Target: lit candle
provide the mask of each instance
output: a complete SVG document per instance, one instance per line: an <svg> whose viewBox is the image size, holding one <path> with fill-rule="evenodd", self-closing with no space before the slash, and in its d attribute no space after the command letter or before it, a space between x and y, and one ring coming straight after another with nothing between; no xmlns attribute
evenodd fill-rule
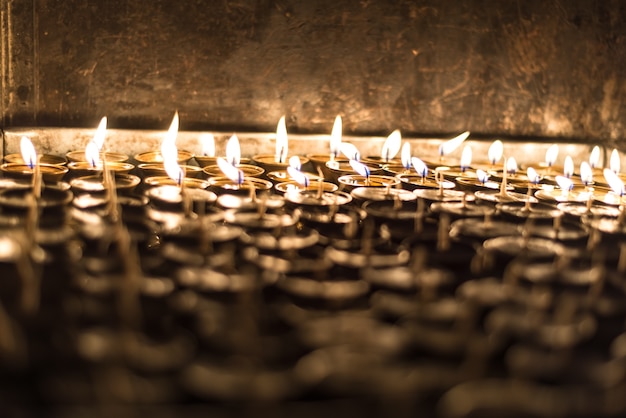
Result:
<svg viewBox="0 0 626 418"><path fill-rule="evenodd" d="M340 152L350 160L353 160L360 161L360 153L355 145L350 143L341 143L340 146Z"/></svg>
<svg viewBox="0 0 626 418"><path fill-rule="evenodd" d="M401 155L401 159L402 165L404 168L405 172L409 172L409 171L411 167L411 158L412 160L411 151L411 146L409 142L407 142L402 146Z"/></svg>
<svg viewBox="0 0 626 418"><path fill-rule="evenodd" d="M33 172L32 178L33 196L38 200L41 196L41 187L42 181L38 155L31 140L27 137L23 136L20 143L20 147L22 158L25 163Z"/></svg>
<svg viewBox="0 0 626 418"><path fill-rule="evenodd" d="M596 145L592 150L592 151L589 158L589 165L590 165L592 169L598 168L599 161L600 155L600 147Z"/></svg>
<svg viewBox="0 0 626 418"><path fill-rule="evenodd" d="M558 144L554 144L550 146L546 152L545 157L545 163L548 167L548 171L549 173L550 169L554 164L555 163L558 156L559 150Z"/></svg>
<svg viewBox="0 0 626 418"><path fill-rule="evenodd" d="M574 166L573 159L569 155L565 158L564 162L563 171L564 176L568 178L571 178L574 172Z"/></svg>
<svg viewBox="0 0 626 418"><path fill-rule="evenodd" d="M387 138L383 145L381 152L381 157L382 161L387 163L395 157L400 150L401 146L402 139L401 134L399 130L394 130Z"/></svg>
<svg viewBox="0 0 626 418"><path fill-rule="evenodd" d="M615 174L619 174L621 169L621 164L619 152L618 153L617 149L613 149L610 159L610 170L614 172Z"/></svg>
<svg viewBox="0 0 626 418"><path fill-rule="evenodd" d="M275 162L280 163L285 163L287 158L288 152L288 139L285 118L284 114L280 119L277 126L276 135L276 145Z"/></svg>
<svg viewBox="0 0 626 418"><path fill-rule="evenodd" d="M495 140L490 146L488 150L488 157L489 161L492 166L492 167L496 165L502 157L503 153L503 145L502 141L498 140Z"/></svg>
<svg viewBox="0 0 626 418"><path fill-rule="evenodd" d="M515 176L517 172L518 168L517 163L514 157L510 157L507 161L506 166L506 171L509 176Z"/></svg>
<svg viewBox="0 0 626 418"><path fill-rule="evenodd" d="M463 150L462 153L460 162L461 172L464 173L471 166L472 158L472 150L470 146L466 145Z"/></svg>
<svg viewBox="0 0 626 418"><path fill-rule="evenodd" d="M424 179L427 177L428 173L428 168L426 164L420 159L414 156L411 160L413 166L418 175L421 177L421 182L424 183Z"/></svg>
<svg viewBox="0 0 626 418"><path fill-rule="evenodd" d="M588 163L584 161L583 161L580 166L580 175L582 183L587 187L590 186L593 182L593 173L592 166Z"/></svg>
<svg viewBox="0 0 626 418"><path fill-rule="evenodd" d="M356 160L350 160L350 166L360 175L364 177L365 177L365 185L369 185L370 173L370 169L364 164Z"/></svg>
<svg viewBox="0 0 626 418"><path fill-rule="evenodd" d="M603 172L604 173L604 177L611 189L614 197L611 201L607 201L609 196L607 195L605 199L606 203L622 205L623 201L622 197L624 196L625 192L625 187L623 182L615 172L611 169L607 169L605 168Z"/></svg>
<svg viewBox="0 0 626 418"><path fill-rule="evenodd" d="M201 151L200 154L195 156L196 161L200 167L204 167L216 164L215 151L216 151L215 140L214 135L210 133L204 133L199 136L200 147Z"/></svg>
<svg viewBox="0 0 626 418"><path fill-rule="evenodd" d="M569 200L570 194L573 189L574 185L573 181L570 178L563 176L558 175L555 179L558 185L562 191L562 196L568 200Z"/></svg>
<svg viewBox="0 0 626 418"><path fill-rule="evenodd" d="M337 115L335 119L331 133L330 140L330 161L334 161L338 157L342 141L342 119L340 115Z"/></svg>
<svg viewBox="0 0 626 418"><path fill-rule="evenodd" d="M467 131L445 142L439 146L439 154L442 162L444 157L448 155L458 148L469 136L471 132Z"/></svg>

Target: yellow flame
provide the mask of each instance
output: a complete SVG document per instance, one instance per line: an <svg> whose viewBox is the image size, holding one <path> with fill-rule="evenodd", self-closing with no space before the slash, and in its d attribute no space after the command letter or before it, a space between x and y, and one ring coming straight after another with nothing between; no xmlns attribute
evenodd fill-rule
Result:
<svg viewBox="0 0 626 418"><path fill-rule="evenodd" d="M517 172L518 168L518 166L515 158L513 157L509 157L507 160L506 165L506 169L509 174L514 174Z"/></svg>
<svg viewBox="0 0 626 418"><path fill-rule="evenodd" d="M179 124L179 119L178 112L176 111L169 128L161 144L161 153L165 163L166 158L173 158L175 162L177 159L177 149L175 144L178 132Z"/></svg>
<svg viewBox="0 0 626 418"><path fill-rule="evenodd" d="M559 150L558 144L554 144L550 146L546 152L545 156L545 160L546 164L550 167L555 163L558 156Z"/></svg>
<svg viewBox="0 0 626 418"><path fill-rule="evenodd" d="M288 139L285 118L284 114L280 119L277 126L276 135L276 143L275 162L284 163L288 154Z"/></svg>
<svg viewBox="0 0 626 418"><path fill-rule="evenodd" d="M409 169L411 165L411 146L409 142L405 142L403 146L402 145L401 156L401 161L403 166L407 169Z"/></svg>
<svg viewBox="0 0 626 418"><path fill-rule="evenodd" d="M244 180L244 175L242 171L233 165L223 158L217 158L217 164L224 175L226 177L238 184L242 184Z"/></svg>
<svg viewBox="0 0 626 418"><path fill-rule="evenodd" d="M303 186L308 187L309 183L309 178L297 168L290 166L287 169L288 173L295 182Z"/></svg>
<svg viewBox="0 0 626 418"><path fill-rule="evenodd" d="M502 158L503 152L503 145L502 141L498 140L495 140L490 146L488 150L488 157L489 161L491 164L495 164Z"/></svg>
<svg viewBox="0 0 626 418"><path fill-rule="evenodd" d="M226 158L227 162L234 166L238 166L240 163L241 153L240 144L237 135L233 134L227 142L226 149Z"/></svg>
<svg viewBox="0 0 626 418"><path fill-rule="evenodd" d="M351 166L354 170L356 172L360 175L365 177L369 177L370 173L370 171L368 167L364 164L354 159L349 161Z"/></svg>
<svg viewBox="0 0 626 418"><path fill-rule="evenodd" d="M412 157L411 162L414 168L418 175L422 177L426 177L428 173L428 168L426 164L420 159L416 157Z"/></svg>
<svg viewBox="0 0 626 418"><path fill-rule="evenodd" d="M476 174L479 181L483 184L484 184L488 181L489 177L490 177L488 173L481 169L477 169L479 170L476 170Z"/></svg>
<svg viewBox="0 0 626 418"><path fill-rule="evenodd" d="M37 153L31 140L25 136L21 136L20 147L22 159L29 168L33 169L37 163Z"/></svg>
<svg viewBox="0 0 626 418"><path fill-rule="evenodd" d="M200 136L200 140L202 148L201 153L202 156L211 157L215 157L215 139L212 133L206 133L201 135Z"/></svg>
<svg viewBox="0 0 626 418"><path fill-rule="evenodd" d="M610 169L615 173L619 174L619 173L621 169L621 162L619 153L617 149L613 149L610 159Z"/></svg>
<svg viewBox="0 0 626 418"><path fill-rule="evenodd" d="M356 146L350 143L343 142L340 146L340 150L348 159L353 160L360 160L360 154Z"/></svg>
<svg viewBox="0 0 626 418"><path fill-rule="evenodd" d="M86 161L90 164L93 169L100 165L101 161L100 160L99 148L96 142L92 139L87 145L85 149L85 157Z"/></svg>
<svg viewBox="0 0 626 418"><path fill-rule="evenodd" d="M400 130L396 129L389 135L383 145L381 152L381 157L383 161L387 162L395 157L400 150L401 146L402 139Z"/></svg>
<svg viewBox="0 0 626 418"><path fill-rule="evenodd" d="M299 171L301 170L301 162L299 157L294 155L295 156L290 157L289 162L289 167L291 167Z"/></svg>
<svg viewBox="0 0 626 418"><path fill-rule="evenodd" d="M564 164L564 168L563 173L564 171L564 176L569 178L573 175L574 171L574 163L572 158L569 155L565 157Z"/></svg>
<svg viewBox="0 0 626 418"><path fill-rule="evenodd" d="M530 182L534 184L536 184L540 181L540 177L536 170L532 167L528 167L527 172L527 176Z"/></svg>
<svg viewBox="0 0 626 418"><path fill-rule="evenodd" d="M555 180L560 188L564 191L570 191L573 187L573 181L570 179L566 177L562 176L556 176Z"/></svg>
<svg viewBox="0 0 626 418"><path fill-rule="evenodd" d="M104 143L106 135L107 123L107 118L106 116L101 119L101 120L95 133L93 138L93 142L95 143L98 149L98 150L102 150Z"/></svg>
<svg viewBox="0 0 626 418"><path fill-rule="evenodd" d="M593 174L592 169L589 163L583 161L580 166L580 174L581 180L583 184L587 185L593 182Z"/></svg>
<svg viewBox="0 0 626 418"><path fill-rule="evenodd" d="M342 119L340 115L337 115L335 119L331 133L330 142L330 152L333 157L337 157L340 152L340 148L342 141Z"/></svg>
<svg viewBox="0 0 626 418"><path fill-rule="evenodd" d="M596 145L592 150L591 155L590 153L589 163L591 167L591 168L595 168L598 166L600 155L600 147Z"/></svg>
<svg viewBox="0 0 626 418"><path fill-rule="evenodd" d="M610 187L614 193L620 196L624 195L624 183L615 172L610 169L605 168L603 172L605 178Z"/></svg>
<svg viewBox="0 0 626 418"><path fill-rule="evenodd" d="M451 139L440 145L439 150L439 154L442 156L448 155L455 150L469 137L470 133L471 132L467 131Z"/></svg>
<svg viewBox="0 0 626 418"><path fill-rule="evenodd" d="M472 159L472 150L470 146L466 145L463 149L460 161L460 165L463 169L467 168L471 165Z"/></svg>

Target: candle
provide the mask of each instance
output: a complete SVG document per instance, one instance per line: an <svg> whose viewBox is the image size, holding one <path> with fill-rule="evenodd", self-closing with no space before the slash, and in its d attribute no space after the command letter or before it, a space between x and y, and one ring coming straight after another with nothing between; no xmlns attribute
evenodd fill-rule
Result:
<svg viewBox="0 0 626 418"><path fill-rule="evenodd" d="M216 164L215 149L215 139L213 134L209 133L206 133L199 136L199 140L201 147L201 151L199 155L197 154L195 155L195 159L199 166L203 168L204 167Z"/></svg>
<svg viewBox="0 0 626 418"><path fill-rule="evenodd" d="M285 121L285 116L282 116L277 125L276 134L276 138L275 153L272 155L256 155L252 158L256 165L260 166L267 172L282 170L284 171L288 165L288 153L289 147L288 142L288 136ZM305 157L302 157L302 164L308 163L309 159Z"/></svg>
<svg viewBox="0 0 626 418"><path fill-rule="evenodd" d="M441 162L443 162L445 157L451 153L455 150L469 137L470 133L471 132L467 131L447 141L440 145L438 150Z"/></svg>
<svg viewBox="0 0 626 418"><path fill-rule="evenodd" d="M329 147L329 155L323 154L307 154L306 157L310 159L315 169L321 169L323 177L327 178L331 177L326 164L328 162L334 163L336 161L347 162L347 160L339 157L341 152L342 136L342 119L340 115L337 115L334 122L330 136Z"/></svg>
<svg viewBox="0 0 626 418"><path fill-rule="evenodd" d="M243 172L245 177L262 177L265 173L265 169L256 165L246 164L241 164L241 149L239 140L236 134L233 134L226 143L226 161L239 169ZM216 164L206 166L201 170L209 177L216 177L223 176L223 170ZM216 163L217 159L215 159Z"/></svg>

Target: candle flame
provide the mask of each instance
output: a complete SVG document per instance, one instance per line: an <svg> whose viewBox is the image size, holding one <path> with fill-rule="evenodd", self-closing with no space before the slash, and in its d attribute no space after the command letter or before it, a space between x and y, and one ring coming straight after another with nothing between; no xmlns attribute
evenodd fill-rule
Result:
<svg viewBox="0 0 626 418"><path fill-rule="evenodd" d="M400 150L402 138L401 135L400 130L396 129L389 135L383 145L381 152L381 157L383 161L387 162L395 157Z"/></svg>
<svg viewBox="0 0 626 418"><path fill-rule="evenodd" d="M344 143L341 143L340 148L341 153L345 155L348 159L353 160L360 160L360 154L356 146L350 143Z"/></svg>
<svg viewBox="0 0 626 418"><path fill-rule="evenodd" d="M233 165L225 159L221 157L217 159L217 164L224 175L235 183L241 185L244 181L244 172Z"/></svg>
<svg viewBox="0 0 626 418"><path fill-rule="evenodd" d="M584 161L583 161L580 166L580 174L581 180L583 184L588 185L592 183L593 181L593 175L592 168L590 164Z"/></svg>
<svg viewBox="0 0 626 418"><path fill-rule="evenodd" d="M559 151L559 149L558 144L554 144L550 146L546 152L545 156L545 160L546 164L550 167L555 164Z"/></svg>
<svg viewBox="0 0 626 418"><path fill-rule="evenodd" d="M401 156L401 161L404 168L408 170L411 166L411 146L409 142L405 142L403 146L402 145Z"/></svg>
<svg viewBox="0 0 626 418"><path fill-rule="evenodd" d="M514 157L510 157L507 159L506 166L506 170L508 174L512 174L513 175L517 173L518 167L516 160Z"/></svg>
<svg viewBox="0 0 626 418"><path fill-rule="evenodd" d="M297 156L291 156L289 160L289 167L293 168L299 171L301 170L301 162L299 157Z"/></svg>
<svg viewBox="0 0 626 418"><path fill-rule="evenodd" d="M568 178L569 178L573 175L574 171L574 163L572 158L569 155L565 157L564 164L564 176Z"/></svg>
<svg viewBox="0 0 626 418"><path fill-rule="evenodd" d="M237 135L233 134L228 140L226 146L226 158L227 162L236 167L240 164L241 153L239 141Z"/></svg>
<svg viewBox="0 0 626 418"><path fill-rule="evenodd" d="M288 173L294 181L300 185L307 187L309 186L309 180L308 176L307 176L298 169L295 168L291 166L287 167L287 169Z"/></svg>
<svg viewBox="0 0 626 418"><path fill-rule="evenodd" d="M470 146L466 145L463 149L460 161L461 170L464 171L471 165L472 159L472 150Z"/></svg>
<svg viewBox="0 0 626 418"><path fill-rule="evenodd" d="M610 159L610 170L617 174L619 174L619 173L621 169L621 164L619 152L618 153L617 149L613 149Z"/></svg>
<svg viewBox="0 0 626 418"><path fill-rule="evenodd" d="M104 143L106 135L107 123L107 118L105 115L101 120L96 131L92 140L96 145L99 151L102 150Z"/></svg>
<svg viewBox="0 0 626 418"><path fill-rule="evenodd" d="M20 144L21 154L22 158L25 163L30 169L34 169L37 159L37 153L31 140L27 136L22 136Z"/></svg>
<svg viewBox="0 0 626 418"><path fill-rule="evenodd" d="M90 164L92 168L96 168L101 163L100 158L99 152L99 148L95 140L91 140L87 145L85 149L85 158Z"/></svg>
<svg viewBox="0 0 626 418"><path fill-rule="evenodd" d="M503 153L503 145L502 141L498 140L495 140L490 146L488 150L488 156L489 162L493 165L497 163L502 157Z"/></svg>
<svg viewBox="0 0 626 418"><path fill-rule="evenodd" d="M364 164L356 160L352 159L351 161L350 159L350 164L354 171L358 173L358 174L367 178L369 178L370 174L370 169Z"/></svg>
<svg viewBox="0 0 626 418"><path fill-rule="evenodd" d="M211 157L215 157L215 139L212 133L207 133L200 135L200 140L202 148L201 153L202 156Z"/></svg>
<svg viewBox="0 0 626 418"><path fill-rule="evenodd" d="M605 178L607 182L615 194L619 195L620 197L625 194L624 185L623 181L619 177L613 170L605 168L603 172Z"/></svg>
<svg viewBox="0 0 626 418"><path fill-rule="evenodd" d="M488 180L490 176L488 173L483 170L479 169L477 171L476 169L476 174L479 181L484 185Z"/></svg>
<svg viewBox="0 0 626 418"><path fill-rule="evenodd" d="M285 163L288 152L288 139L285 118L284 114L280 119L277 126L276 135L276 145L275 162L281 163Z"/></svg>
<svg viewBox="0 0 626 418"><path fill-rule="evenodd" d="M342 119L340 115L337 115L335 119L331 133L330 142L330 152L333 157L337 157L340 152L340 148L342 141Z"/></svg>
<svg viewBox="0 0 626 418"><path fill-rule="evenodd" d="M592 150L591 155L590 153L589 163L591 167L591 168L595 168L598 166L600 155L600 147L596 145Z"/></svg>
<svg viewBox="0 0 626 418"><path fill-rule="evenodd" d="M556 176L555 180L560 188L564 191L571 191L573 188L574 184L572 180L567 177L563 176Z"/></svg>
<svg viewBox="0 0 626 418"><path fill-rule="evenodd" d="M470 133L471 132L467 131L447 141L440 145L439 150L439 155L444 156L449 154L455 150L469 137Z"/></svg>
<svg viewBox="0 0 626 418"><path fill-rule="evenodd" d="M528 167L527 172L527 176L528 178L530 183L535 184L539 183L540 179L540 177L536 170L532 167Z"/></svg>
<svg viewBox="0 0 626 418"><path fill-rule="evenodd" d="M175 162L177 161L177 153L178 151L175 143L177 137L179 122L178 112L176 112L173 118L169 128L161 144L161 155L165 165L165 161L169 159ZM171 161L170 164L171 167Z"/></svg>
<svg viewBox="0 0 626 418"><path fill-rule="evenodd" d="M414 168L418 175L419 175L423 178L427 176L428 172L428 168L426 164L420 159L416 157L411 158L411 162Z"/></svg>

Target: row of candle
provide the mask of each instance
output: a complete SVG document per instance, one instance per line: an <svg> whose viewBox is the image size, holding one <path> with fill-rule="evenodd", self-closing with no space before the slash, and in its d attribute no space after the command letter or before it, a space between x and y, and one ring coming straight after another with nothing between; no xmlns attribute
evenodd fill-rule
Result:
<svg viewBox="0 0 626 418"><path fill-rule="evenodd" d="M392 132L382 146L380 157L370 156L362 159L356 145L342 141L341 116L336 118L330 137L329 155L290 156L284 117L279 121L276 134L276 149L274 155L259 155L252 158L254 164L241 164L241 150L236 134L229 139L226 146L226 158L215 158L215 139L210 135L202 136L202 154L194 157L200 167L185 164L195 156L190 152L177 150L176 143L179 120L176 113L162 143L160 151L135 155L140 169L150 174L149 185L173 183L180 187L207 187L207 182L187 180L203 171L210 178L210 182L231 190L255 188L267 189L272 186L257 177L263 176L275 182L283 180L289 183L289 189L309 188L313 179L326 191L322 179L333 180L345 186L392 186L400 184L409 189L420 188L450 189L456 186L471 191L497 189L501 199L527 200L515 194L514 190L526 191L542 199L561 201L596 201L616 205L621 204L624 193L624 183L620 173L620 156L616 149L611 153L610 168L601 170L599 166L600 148L594 147L588 161L582 161L578 175L574 174L574 161L567 155L562 168L554 167L559 151L558 145L554 144L546 152L545 161L527 167L526 173L520 173L515 157L509 157L499 166L503 151L503 143L496 139L488 149L488 161L473 163L471 145L465 145L458 163L452 164L449 155L459 148L470 135L467 131L439 146L439 161L430 162L413 156L409 142L403 143L399 129ZM6 176L17 173L31 177L33 172L58 179L70 170L81 175L102 172L102 188L111 189L114 176L109 176L106 172L127 173L134 168L125 155L103 151L106 134L106 118L103 118L93 138L87 145L84 152L77 151L67 154L72 161L67 168L41 162L54 160L52 156L38 157L29 139L23 138L22 157L26 167L13 156L7 156L11 161L1 167ZM310 160L318 170L317 174L301 172L301 167ZM130 182L130 188L138 184L138 179ZM596 180L601 174L605 181ZM159 173L168 174L152 178Z"/></svg>

